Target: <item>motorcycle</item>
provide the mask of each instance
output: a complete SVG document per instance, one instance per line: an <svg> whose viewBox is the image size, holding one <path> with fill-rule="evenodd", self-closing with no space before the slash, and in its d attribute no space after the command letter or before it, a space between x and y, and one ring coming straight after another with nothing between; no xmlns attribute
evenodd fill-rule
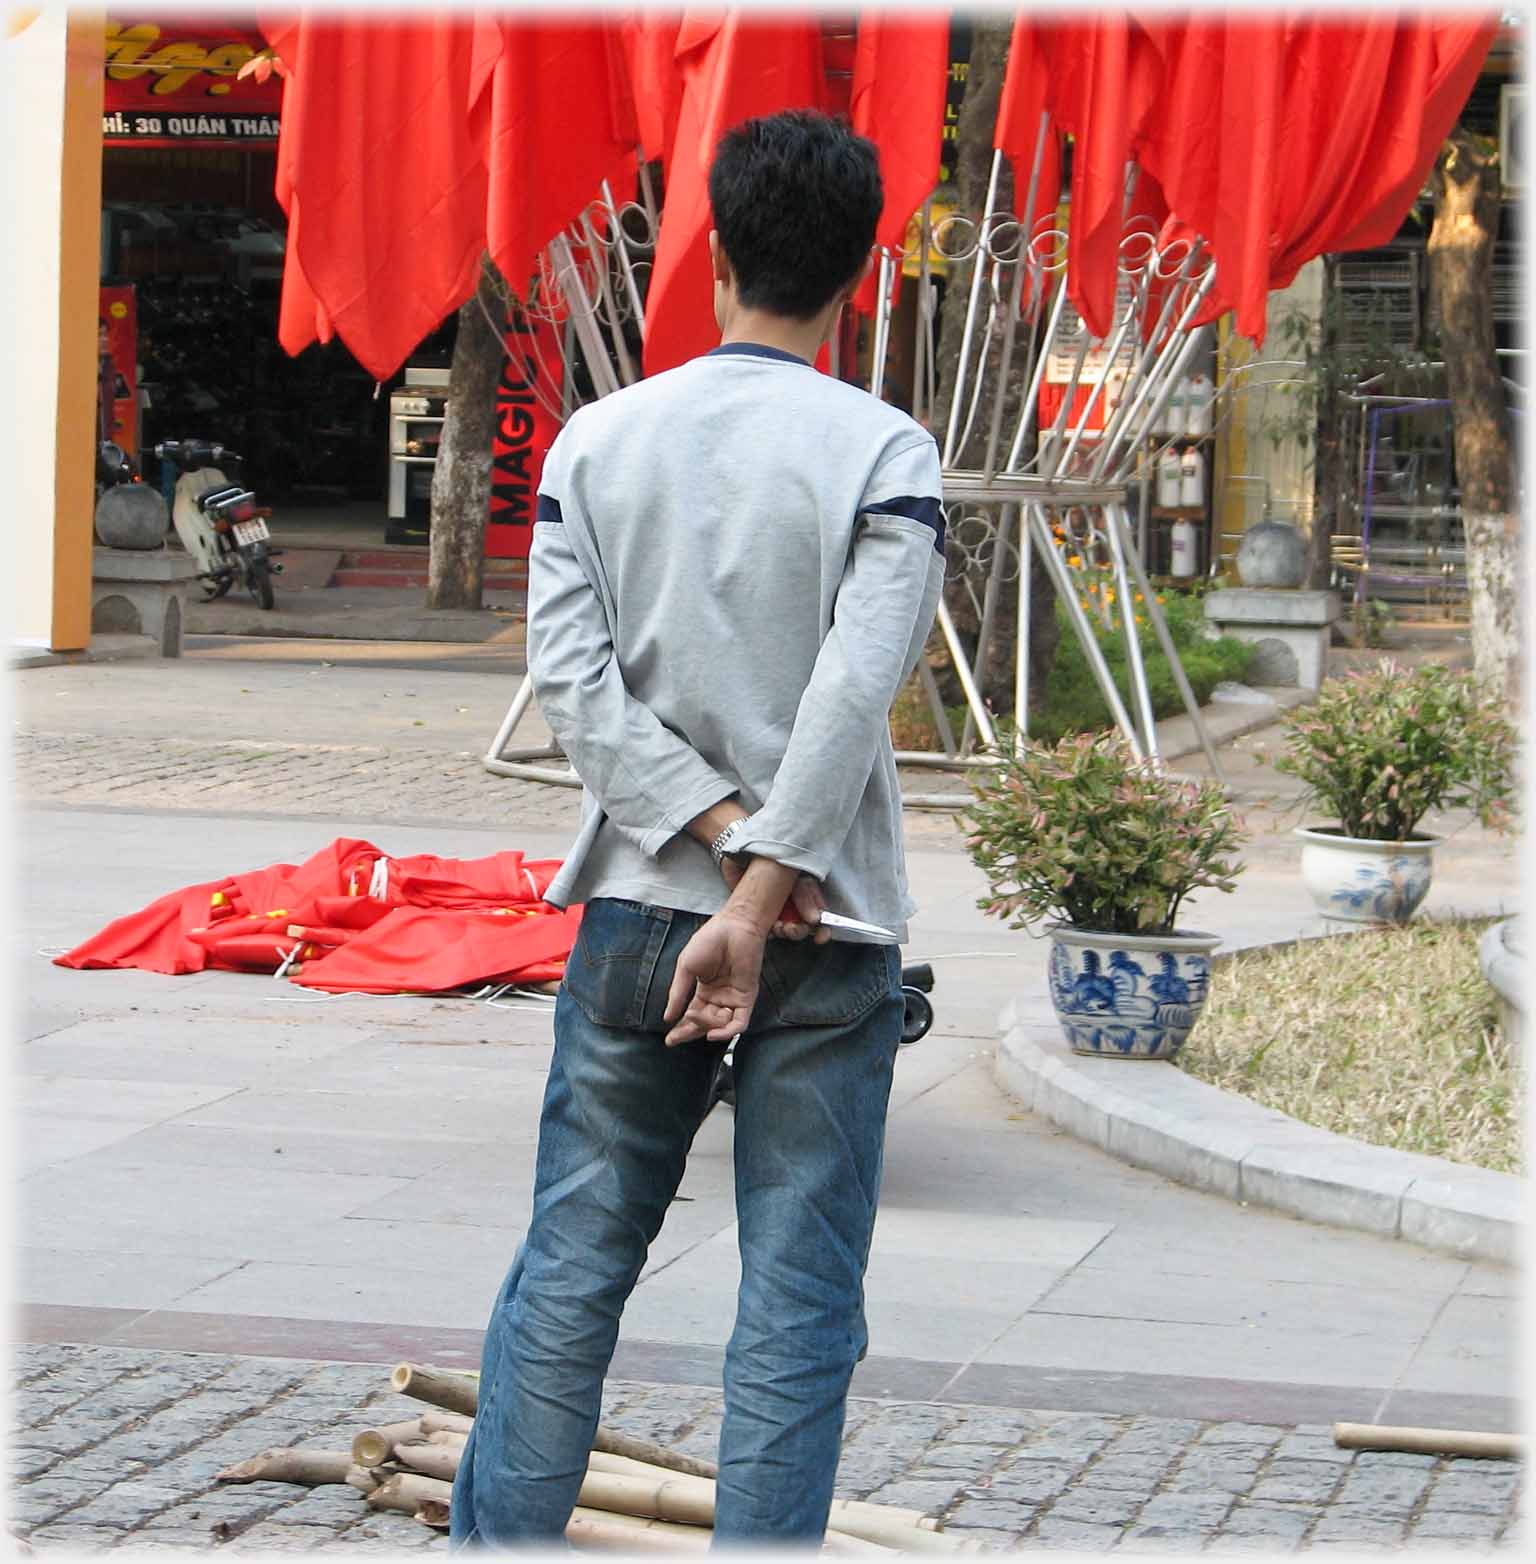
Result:
<svg viewBox="0 0 1536 1564"><path fill-rule="evenodd" d="M269 507L258 505L254 492L228 480L221 464L240 462L239 455L221 445L197 440L169 440L155 446L155 455L178 470L172 506L172 521L180 541L199 567L205 597L210 600L224 596L238 580L263 611L275 607L274 576L284 568L273 559L283 551L270 548Z"/></svg>

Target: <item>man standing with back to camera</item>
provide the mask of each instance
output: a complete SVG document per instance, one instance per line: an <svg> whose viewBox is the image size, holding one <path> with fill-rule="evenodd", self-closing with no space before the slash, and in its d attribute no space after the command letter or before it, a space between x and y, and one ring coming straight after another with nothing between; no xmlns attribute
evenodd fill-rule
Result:
<svg viewBox="0 0 1536 1564"><path fill-rule="evenodd" d="M485 1338L478 1416L453 1489L455 1544L532 1547L561 1538L584 1476L621 1312L677 1188L725 1046L736 1035L734 1161L742 1280L725 1365L715 1535L720 1543L819 1544L832 1498L850 1376L866 1345L862 1287L877 1205L889 1089L903 1015L896 945L811 932L823 909L878 925L904 940L910 911L889 707L926 641L943 579L940 463L933 438L904 414L812 366L867 267L883 196L875 147L826 115L796 111L748 121L721 139L709 176L718 349L579 410L553 445L544 468L530 569L528 661L540 707L586 788L581 831L547 899L587 905L556 1008L554 1052L542 1112L531 1225L494 1307Z"/></svg>

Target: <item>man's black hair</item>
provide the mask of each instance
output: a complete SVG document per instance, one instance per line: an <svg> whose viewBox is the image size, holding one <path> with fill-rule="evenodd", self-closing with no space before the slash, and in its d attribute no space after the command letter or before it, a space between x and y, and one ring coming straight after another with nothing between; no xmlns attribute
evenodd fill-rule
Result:
<svg viewBox="0 0 1536 1564"><path fill-rule="evenodd" d="M858 274L871 249L884 198L875 145L840 121L812 110L794 110L748 120L721 137L709 174L709 192L714 221L744 305L803 321L816 315Z"/></svg>

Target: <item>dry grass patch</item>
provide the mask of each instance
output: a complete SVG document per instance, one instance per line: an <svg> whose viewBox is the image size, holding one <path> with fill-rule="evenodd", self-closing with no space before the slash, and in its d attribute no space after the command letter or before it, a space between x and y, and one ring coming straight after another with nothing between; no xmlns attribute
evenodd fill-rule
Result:
<svg viewBox="0 0 1536 1564"><path fill-rule="evenodd" d="M1522 1085L1517 1062L1499 1027L1495 999L1477 964L1477 939L1492 919L1445 923L1420 923L1311 940L1280 950L1242 954L1217 965L1206 1010L1177 1061L1190 1074L1325 1129L1380 1145L1503 1171L1521 1172Z"/></svg>

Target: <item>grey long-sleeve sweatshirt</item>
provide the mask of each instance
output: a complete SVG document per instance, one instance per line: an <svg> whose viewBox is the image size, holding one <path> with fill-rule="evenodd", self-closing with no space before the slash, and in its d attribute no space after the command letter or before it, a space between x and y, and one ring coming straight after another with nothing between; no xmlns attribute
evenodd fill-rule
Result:
<svg viewBox="0 0 1536 1564"><path fill-rule="evenodd" d="M734 343L583 407L562 430L545 461L530 566L528 662L540 708L585 785L582 827L547 898L558 906L610 896L710 915L723 905L726 889L707 849L683 831L689 820L735 793L751 816L741 847L818 877L830 909L904 934L912 905L905 874L898 781L887 719L892 699L913 668L932 624L944 575L940 466L934 439L902 412L780 350Z"/></svg>

